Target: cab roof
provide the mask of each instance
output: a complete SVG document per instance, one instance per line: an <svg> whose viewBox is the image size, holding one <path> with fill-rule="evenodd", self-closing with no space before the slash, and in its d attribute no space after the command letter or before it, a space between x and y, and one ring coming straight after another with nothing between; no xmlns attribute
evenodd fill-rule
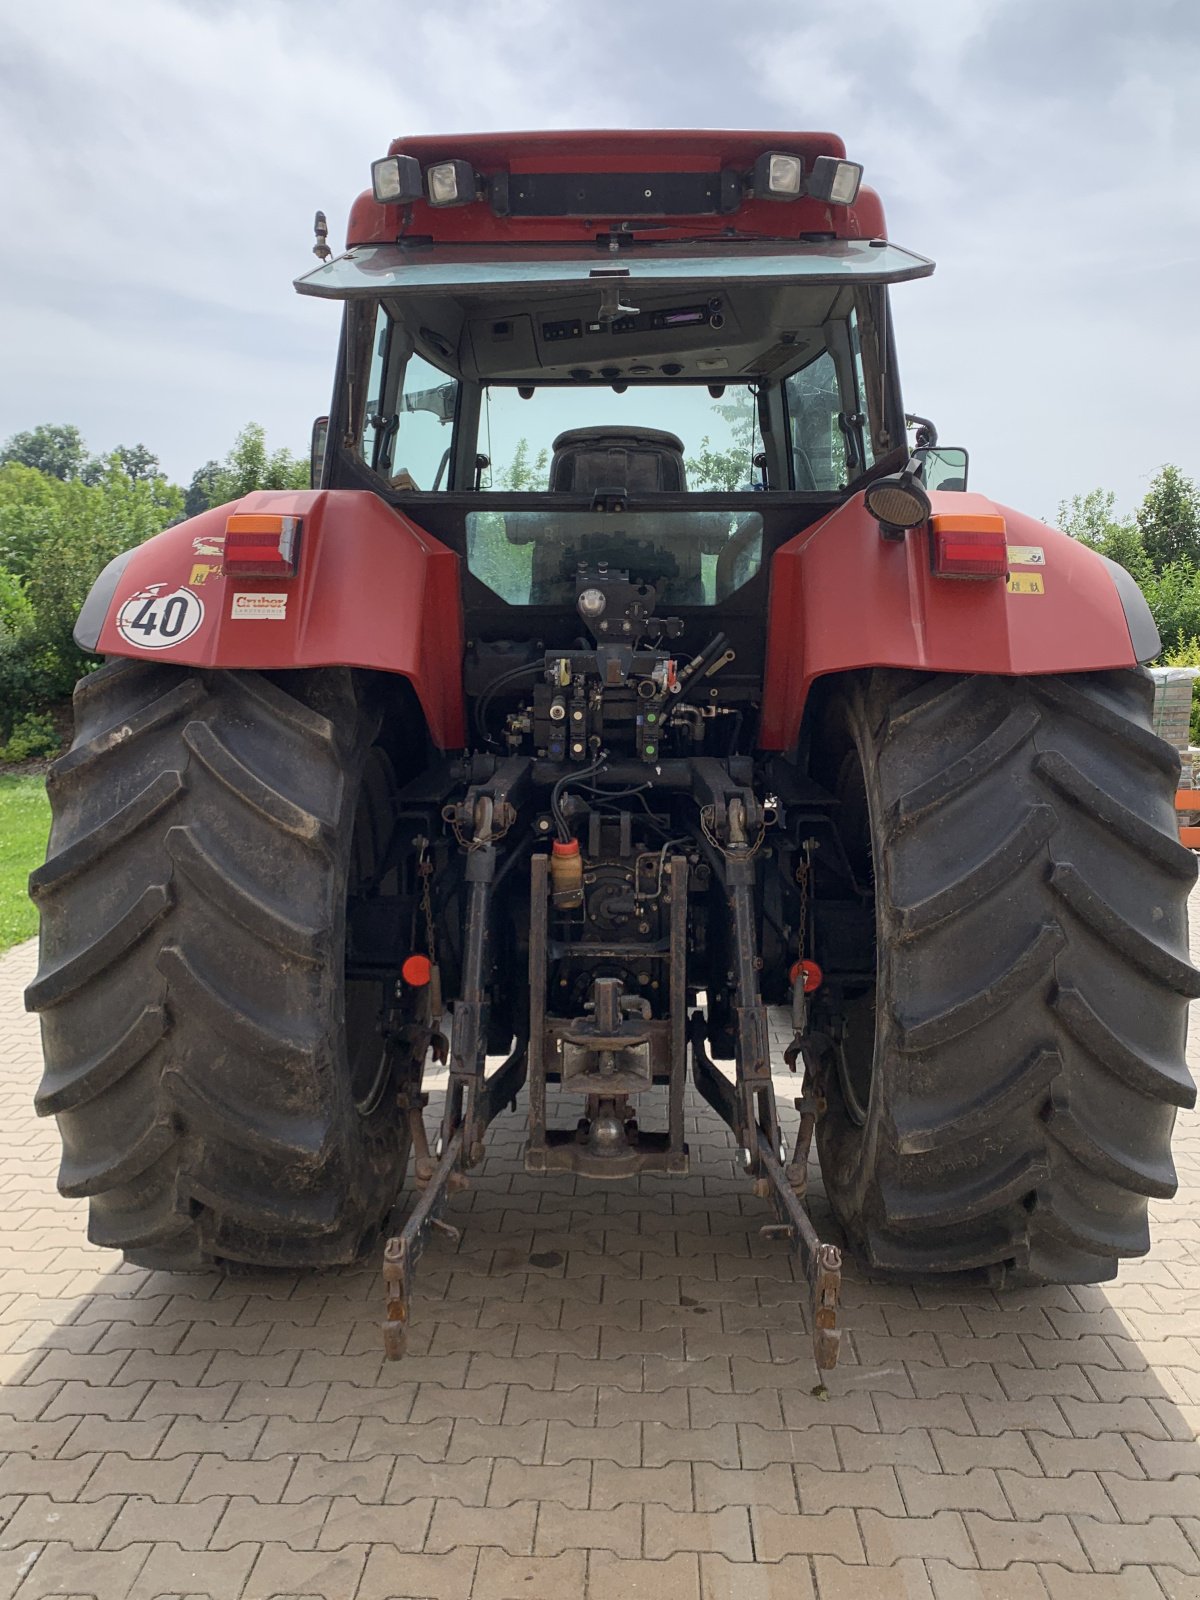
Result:
<svg viewBox="0 0 1200 1600"><path fill-rule="evenodd" d="M751 178L757 160L775 151L800 158L807 174L819 160L845 160L846 145L833 133L695 129L687 130L561 130L401 136L391 140L387 155L410 158L424 174L443 163L462 163L477 175L479 198L467 203L432 205L425 193L407 204L382 204L369 189L352 206L347 235L348 247L420 239L433 244L501 244L570 242L610 235L616 240L728 239L886 238L883 208L875 192L862 186L851 205L839 205L802 193L783 202L752 191Z"/></svg>

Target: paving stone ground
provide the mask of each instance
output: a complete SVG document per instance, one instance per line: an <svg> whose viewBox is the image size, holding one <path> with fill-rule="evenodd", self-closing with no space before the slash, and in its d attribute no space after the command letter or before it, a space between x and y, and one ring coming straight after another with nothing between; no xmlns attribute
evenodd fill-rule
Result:
<svg viewBox="0 0 1200 1600"><path fill-rule="evenodd" d="M847 1273L844 1354L826 1400L816 1399L798 1289L784 1248L757 1235L768 1214L734 1170L732 1143L706 1107L690 1102L691 1177L610 1187L524 1176L517 1119L495 1123L486 1167L452 1212L465 1231L457 1249L438 1239L423 1261L410 1356L392 1365L380 1356L378 1265L311 1276L175 1275L129 1268L85 1241L85 1205L56 1196L56 1131L31 1113L41 1059L36 1024L21 1008L35 953L27 944L0 960L0 1597L157 1597L493 1600L809 1600L1197 1600L1200 1580L1200 1117L1184 1113L1177 1136L1178 1199L1153 1206L1155 1248L1110 1286L997 1295L981 1287L890 1287ZM783 1105L796 1090L781 1069Z"/></svg>

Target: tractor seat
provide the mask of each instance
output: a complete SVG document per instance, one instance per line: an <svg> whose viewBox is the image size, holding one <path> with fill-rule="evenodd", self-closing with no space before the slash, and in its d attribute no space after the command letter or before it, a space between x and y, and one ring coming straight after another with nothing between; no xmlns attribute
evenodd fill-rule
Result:
<svg viewBox="0 0 1200 1600"><path fill-rule="evenodd" d="M609 426L571 429L555 437L549 477L550 491L590 494L603 491L623 492L630 495L658 492L683 492L686 486L682 441L672 433L660 430Z"/></svg>

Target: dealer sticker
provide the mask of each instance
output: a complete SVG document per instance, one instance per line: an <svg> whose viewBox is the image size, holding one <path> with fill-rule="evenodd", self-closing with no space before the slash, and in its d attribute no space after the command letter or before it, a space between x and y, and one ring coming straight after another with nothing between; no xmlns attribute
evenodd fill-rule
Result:
<svg viewBox="0 0 1200 1600"><path fill-rule="evenodd" d="M1007 554L1010 565L1046 566L1044 547L1025 545L1008 545Z"/></svg>
<svg viewBox="0 0 1200 1600"><path fill-rule="evenodd" d="M286 620L287 593L235 592L232 596L230 616L232 620Z"/></svg>
<svg viewBox="0 0 1200 1600"><path fill-rule="evenodd" d="M189 589L181 587L164 594L165 583L151 585L133 595L122 604L116 616L116 628L124 640L141 649L162 650L178 646L194 634L204 620L204 606L199 596Z"/></svg>

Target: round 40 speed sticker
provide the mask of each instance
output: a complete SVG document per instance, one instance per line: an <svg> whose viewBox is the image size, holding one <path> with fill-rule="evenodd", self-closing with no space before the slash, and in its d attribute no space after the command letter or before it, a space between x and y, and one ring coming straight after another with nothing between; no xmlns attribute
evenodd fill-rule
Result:
<svg viewBox="0 0 1200 1600"><path fill-rule="evenodd" d="M204 619L204 606L199 596L192 590L181 587L167 593L163 593L164 585L156 583L140 591L122 603L116 618L116 627L123 638L138 648L156 650L167 649L178 645L193 635Z"/></svg>

